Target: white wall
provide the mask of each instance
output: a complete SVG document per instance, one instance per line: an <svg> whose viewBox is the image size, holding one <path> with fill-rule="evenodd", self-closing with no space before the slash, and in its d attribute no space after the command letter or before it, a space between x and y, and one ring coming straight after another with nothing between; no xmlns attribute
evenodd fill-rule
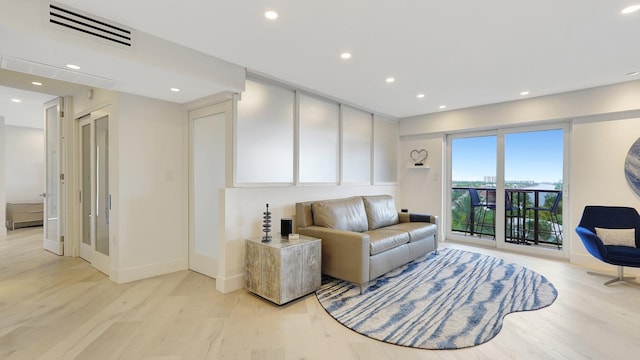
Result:
<svg viewBox="0 0 640 360"><path fill-rule="evenodd" d="M118 139L117 150L118 194L117 198L119 255L115 278L116 282L124 282L165 273L186 269L188 265L188 159L187 135L188 127L187 115L180 105L133 95L119 94L116 119L117 129L115 135Z"/></svg>
<svg viewBox="0 0 640 360"><path fill-rule="evenodd" d="M442 196L443 182L443 171L442 167L443 151L443 137L437 133L433 135L422 135L414 137L404 138L400 147L400 187L401 191L398 205L409 210L412 213L431 214L440 216L444 200ZM410 155L412 150L421 150L424 149L429 153L427 159L424 163L424 167L414 167ZM440 239L442 239L443 230L441 227L440 232Z"/></svg>
<svg viewBox="0 0 640 360"><path fill-rule="evenodd" d="M624 160L630 146L640 135L640 81L625 83L530 99L407 118L400 120L401 146L401 161L407 161L410 150L425 148L431 153L427 162L431 166L431 170L402 169L401 174L401 196L409 207L422 204L427 211L437 211L436 215L442 216L444 200L443 180L446 162L445 155L446 145L443 139L446 134L503 127L522 126L560 121L571 122L570 136L569 177L565 181L568 200L564 205L569 207L570 219L564 219L565 227L564 239L569 248L571 262L597 268L607 267L588 255L574 230L580 219L584 206L588 204L605 204L630 206L640 209L640 198L631 191L624 174Z"/></svg>
<svg viewBox="0 0 640 360"><path fill-rule="evenodd" d="M111 91L95 89L91 100L85 93L74 96L74 118L99 110L107 110L111 114L109 126L110 166L111 180L109 185L112 196L111 229L110 237L111 279L119 283L137 280L162 274L187 269L188 251L188 155L187 141L188 121L187 114L179 104ZM79 180L74 177L68 185L78 190ZM75 217L80 216L76 209Z"/></svg>
<svg viewBox="0 0 640 360"><path fill-rule="evenodd" d="M44 154L44 131L40 129L16 126L5 126L5 180L6 202L25 202L30 201L39 202L43 199L39 196L44 190L45 165Z"/></svg>
<svg viewBox="0 0 640 360"><path fill-rule="evenodd" d="M586 121L576 121L572 128L571 156L570 171L572 180L570 184L571 193L571 225L567 228L572 232L577 227L585 205L610 205L634 207L640 211L640 196L633 191L627 182L624 172L625 158L631 146L640 136L640 117L630 119L592 122ZM590 256L581 244L578 237L574 235L572 239L571 256L571 261L580 264L593 267L608 267Z"/></svg>
<svg viewBox="0 0 640 360"><path fill-rule="evenodd" d="M522 126L530 124L537 124L574 118L591 117L598 115L605 116L630 117L624 113L637 111L639 107L640 95L640 80L624 83L522 100L482 106L417 116L401 119L400 126L400 136L423 134L462 132L472 130L494 129L506 126Z"/></svg>

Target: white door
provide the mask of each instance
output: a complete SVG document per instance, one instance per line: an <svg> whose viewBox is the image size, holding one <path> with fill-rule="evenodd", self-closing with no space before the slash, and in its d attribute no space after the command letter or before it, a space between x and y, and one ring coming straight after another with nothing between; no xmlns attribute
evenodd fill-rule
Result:
<svg viewBox="0 0 640 360"><path fill-rule="evenodd" d="M109 255L110 200L109 183L109 114L103 111L99 111L91 114L79 122L79 131L80 147L79 166L81 177L80 185L81 231L81 239L80 256L91 263L94 267L105 274L110 275L111 263Z"/></svg>
<svg viewBox="0 0 640 360"><path fill-rule="evenodd" d="M63 241L61 229L61 217L63 214L61 198L63 199L62 193L64 177L61 171L62 155L61 151L64 98L57 98L45 104L44 112L45 118L45 189L42 195L44 199L44 234L43 245L44 249L52 252L58 255L63 255Z"/></svg>
<svg viewBox="0 0 640 360"><path fill-rule="evenodd" d="M224 236L223 197L223 192L227 182L227 134L230 130L231 104L227 102L189 112L190 130L190 225L189 248L189 268L211 277L216 277L218 273L218 262L220 243Z"/></svg>

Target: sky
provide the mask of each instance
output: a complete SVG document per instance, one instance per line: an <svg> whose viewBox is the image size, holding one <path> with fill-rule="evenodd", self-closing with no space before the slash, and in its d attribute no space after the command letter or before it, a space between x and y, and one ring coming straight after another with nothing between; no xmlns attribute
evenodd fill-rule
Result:
<svg viewBox="0 0 640 360"><path fill-rule="evenodd" d="M562 129L530 132L512 133L505 134L505 181L533 181L537 183L546 182L554 183L562 180L563 138L563 133ZM452 140L452 181L483 181L485 176L496 176L496 166L497 136L485 136L469 138L458 138Z"/></svg>

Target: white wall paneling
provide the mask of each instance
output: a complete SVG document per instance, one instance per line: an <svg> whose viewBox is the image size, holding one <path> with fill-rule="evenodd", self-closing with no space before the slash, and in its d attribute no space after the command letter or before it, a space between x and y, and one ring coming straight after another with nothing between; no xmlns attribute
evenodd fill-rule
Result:
<svg viewBox="0 0 640 360"><path fill-rule="evenodd" d="M371 184L371 178L372 146L373 128L373 119L372 114L349 107L345 106L341 106L342 114L342 184Z"/></svg>
<svg viewBox="0 0 640 360"><path fill-rule="evenodd" d="M299 102L299 162L298 167L300 183L331 183L336 184L338 180L339 142L339 107L337 103L325 101L309 96L301 94L298 96Z"/></svg>
<svg viewBox="0 0 640 360"><path fill-rule="evenodd" d="M398 126L397 122L375 115L374 116L374 184L393 183L397 183L398 165L398 153L399 149Z"/></svg>
<svg viewBox="0 0 640 360"><path fill-rule="evenodd" d="M235 182L239 184L248 183L293 183L294 115L294 91L247 80L246 89L237 105L236 140Z"/></svg>

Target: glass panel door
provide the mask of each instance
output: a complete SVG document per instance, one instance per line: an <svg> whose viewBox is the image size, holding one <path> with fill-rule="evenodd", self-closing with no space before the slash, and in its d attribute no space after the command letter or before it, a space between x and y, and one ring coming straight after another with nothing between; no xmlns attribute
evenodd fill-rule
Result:
<svg viewBox="0 0 640 360"><path fill-rule="evenodd" d="M82 237L80 253L81 257L88 261L98 270L109 275L111 266L109 246L110 203L109 180L109 115L104 111L98 111L79 122L80 153L81 195L80 193Z"/></svg>
<svg viewBox="0 0 640 360"><path fill-rule="evenodd" d="M80 145L81 181L81 192L80 196L82 216L81 227L82 225L82 239L80 255L86 260L91 261L92 247L92 226L93 226L91 206L92 202L91 197L92 174L91 163L91 122L88 120L81 123Z"/></svg>
<svg viewBox="0 0 640 360"><path fill-rule="evenodd" d="M109 156L108 147L109 143L108 128L108 117L104 116L95 120L95 189L96 241L95 250L106 256L109 256L109 220L110 204L109 181Z"/></svg>
<svg viewBox="0 0 640 360"><path fill-rule="evenodd" d="M447 200L451 210L446 221L448 228L447 238L458 241L479 242L486 244L490 241L497 247L509 247L554 256L568 256L568 252L563 243L562 213L564 200L563 181L566 159L567 125L551 125L549 126L499 130L471 135L454 135L448 137L450 194ZM549 249L556 250L550 254Z"/></svg>
<svg viewBox="0 0 640 360"><path fill-rule="evenodd" d="M486 136L452 138L450 142L451 156L451 208L449 236L460 240L477 241L495 241L496 180L497 146L497 138L494 134Z"/></svg>
<svg viewBox="0 0 640 360"><path fill-rule="evenodd" d="M505 189L512 203L514 216L507 223L506 242L559 250L562 249L562 217L563 161L563 129L552 129L548 130L508 133L504 135L505 170Z"/></svg>
<svg viewBox="0 0 640 360"><path fill-rule="evenodd" d="M44 232L43 247L47 250L59 255L63 255L63 243L61 237L60 219L61 213L61 170L60 166L61 162L61 111L63 107L63 99L59 98L45 104L45 138L46 160L45 175L46 179L45 183L44 202Z"/></svg>

